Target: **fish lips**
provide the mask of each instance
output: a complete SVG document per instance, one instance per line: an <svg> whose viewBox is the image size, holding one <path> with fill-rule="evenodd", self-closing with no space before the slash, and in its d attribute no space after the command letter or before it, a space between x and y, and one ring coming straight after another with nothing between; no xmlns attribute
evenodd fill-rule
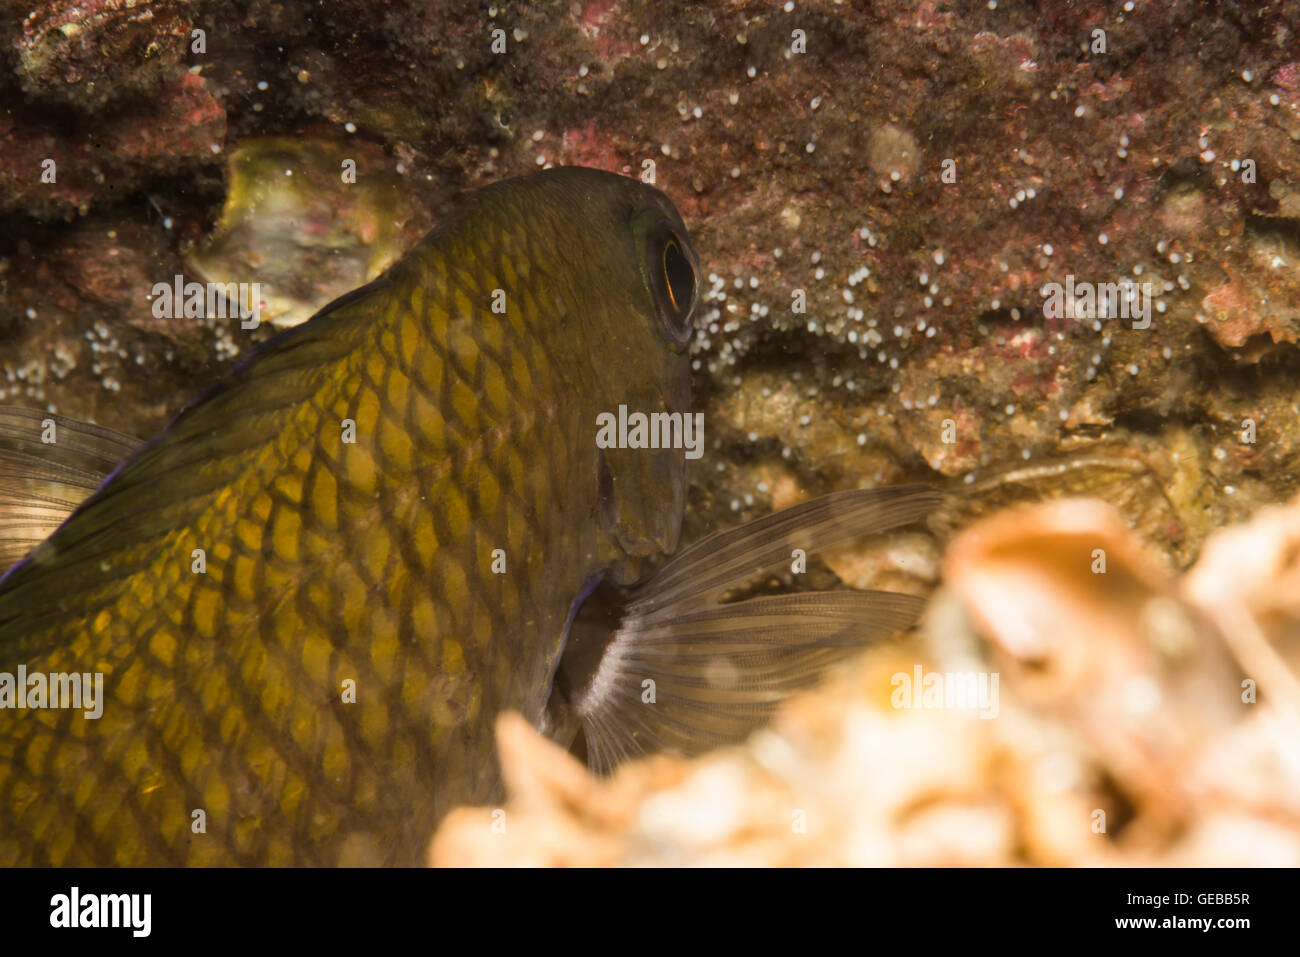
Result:
<svg viewBox="0 0 1300 957"><path fill-rule="evenodd" d="M673 552L677 548L684 509L686 479L684 451L680 449L653 450L612 448L598 450L597 457L598 513L602 530L613 537L626 556L643 557Z"/></svg>

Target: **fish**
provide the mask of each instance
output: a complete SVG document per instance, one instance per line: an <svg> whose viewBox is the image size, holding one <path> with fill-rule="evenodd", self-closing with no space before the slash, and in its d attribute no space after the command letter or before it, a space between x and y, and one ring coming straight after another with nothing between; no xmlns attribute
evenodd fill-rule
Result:
<svg viewBox="0 0 1300 957"><path fill-rule="evenodd" d="M48 866L417 866L436 824L452 807L500 799L493 721L510 709L605 773L635 755L661 750L691 753L741 738L768 717L778 701L865 642L907 628L922 607L916 596L846 590L734 599L743 583L787 564L793 548L818 548L923 518L939 497L925 485L841 491L707 537L676 555L688 490L684 448L614 447L597 441L598 422L624 407L666 417L691 414L690 345L700 298L699 257L672 200L647 183L596 170L561 166L482 187L380 276L262 345L147 443L59 416L8 409L0 418L0 541L27 554L0 579L0 864ZM96 710L21 706L17 674L83 676L86 695L103 678Z"/></svg>

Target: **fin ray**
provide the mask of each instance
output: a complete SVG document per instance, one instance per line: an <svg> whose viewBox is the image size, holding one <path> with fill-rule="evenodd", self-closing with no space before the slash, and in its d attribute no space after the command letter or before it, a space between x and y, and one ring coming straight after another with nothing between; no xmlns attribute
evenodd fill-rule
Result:
<svg viewBox="0 0 1300 957"><path fill-rule="evenodd" d="M714 535L685 550L648 581L634 587L619 622L589 676L572 684L570 705L583 724L589 767L604 774L631 757L662 750L690 756L716 746L738 743L768 720L780 702L868 644L910 627L925 606L924 598L895 592L843 590L762 596L724 604L717 601L723 594L788 561L791 548L822 549L852 538L915 521L941 501L940 492L921 485L836 493Z"/></svg>
<svg viewBox="0 0 1300 957"><path fill-rule="evenodd" d="M382 277L329 304L309 321L277 335L248 354L238 366L175 417L160 435L138 447L51 536L6 573L0 588L0 648L15 634L23 641L74 612L87 617L109 600L110 593L138 569L112 559L123 554L123 535L140 548L154 547L178 530L190 528L215 495L247 473L251 455L282 440L289 429L318 430L322 413L315 403L324 388L332 397L346 391L346 377L341 374L356 343L372 335L372 325L360 320L368 298L385 290L388 279ZM187 551L178 560L189 561Z"/></svg>
<svg viewBox="0 0 1300 957"><path fill-rule="evenodd" d="M24 408L0 407L0 574L56 530L80 504L96 490L110 473L143 444L139 439L102 427L46 412ZM47 434L53 441L42 440Z"/></svg>
<svg viewBox="0 0 1300 957"><path fill-rule="evenodd" d="M662 610L677 618L685 608L700 607L729 589L743 585L760 575L771 573L789 561L793 549L825 549L863 535L876 533L918 520L942 502L942 493L928 485L907 485L876 489L850 490L832 493L707 537L674 557L634 596L631 605L639 614L647 616Z"/></svg>

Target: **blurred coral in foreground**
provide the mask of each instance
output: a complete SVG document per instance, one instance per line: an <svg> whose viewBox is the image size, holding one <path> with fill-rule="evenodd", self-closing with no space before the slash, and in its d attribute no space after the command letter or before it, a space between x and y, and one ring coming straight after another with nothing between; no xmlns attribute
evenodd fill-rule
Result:
<svg viewBox="0 0 1300 957"><path fill-rule="evenodd" d="M744 745L690 760L661 755L626 765L607 781L593 778L577 761L510 713L497 726L508 800L502 808L460 808L447 817L429 848L434 865L935 865L1300 865L1300 688L1295 678L1300 636L1300 502L1267 508L1249 523L1216 532L1189 573L1175 578L1109 505L1078 498L1004 510L966 529L947 548L943 577L917 639L876 647L784 706L772 724ZM938 685L981 674L990 697L943 708Z"/></svg>

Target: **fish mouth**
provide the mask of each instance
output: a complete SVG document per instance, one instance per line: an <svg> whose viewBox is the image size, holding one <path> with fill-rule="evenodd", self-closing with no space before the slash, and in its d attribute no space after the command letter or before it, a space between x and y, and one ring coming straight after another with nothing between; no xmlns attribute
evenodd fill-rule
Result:
<svg viewBox="0 0 1300 957"><path fill-rule="evenodd" d="M604 449L597 452L597 511L601 529L611 536L632 565L642 565L636 559L673 553L678 543L685 492L684 469L672 460L675 450L654 451L615 449L610 457ZM616 464L611 464L612 456L618 458Z"/></svg>

